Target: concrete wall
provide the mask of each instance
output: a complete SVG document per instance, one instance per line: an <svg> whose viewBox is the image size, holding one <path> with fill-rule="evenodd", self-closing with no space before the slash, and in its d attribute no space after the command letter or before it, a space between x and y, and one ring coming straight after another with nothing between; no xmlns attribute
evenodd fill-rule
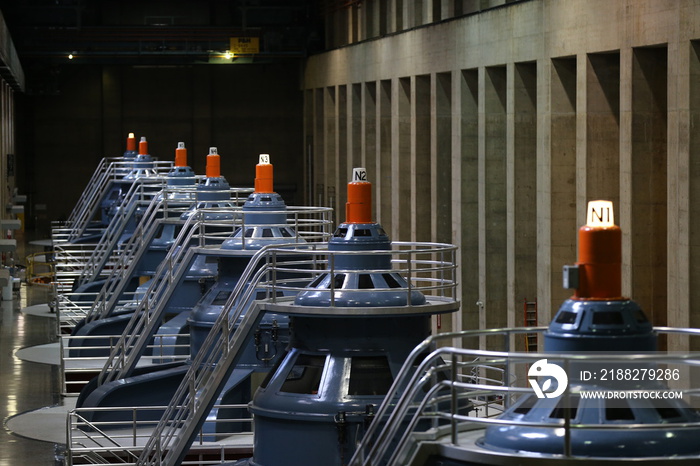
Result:
<svg viewBox="0 0 700 466"><path fill-rule="evenodd" d="M340 192L354 163L364 165L376 186L376 216L395 240L449 240L461 246L463 311L448 323L463 329L522 325L524 301L537 301L540 324L547 324L563 299L572 293L561 288L561 266L576 262L576 231L584 222L586 202L598 198L614 200L617 222L623 230L623 292L636 299L656 325L700 326L700 288L691 285L700 279L700 188L692 180L700 177L700 137L694 126L700 116L700 0L533 0L514 3L423 0L403 2L380 0L334 12L336 26L347 27L331 38L346 47L308 58L304 75L305 139L311 152L306 160L313 179L306 184L309 197L340 208ZM686 349L687 342L670 340L671 349ZM446 20L460 12L473 14Z"/></svg>
<svg viewBox="0 0 700 466"><path fill-rule="evenodd" d="M151 155L161 160L173 160L177 141L184 141L188 150L189 163L197 174L203 174L209 146L217 146L222 158L221 165L222 173L232 186L252 187L258 154L269 153L276 168L275 188L291 206L302 203L302 108L298 63L287 64L214 66L150 67L111 66L63 66L51 79L55 80L55 93L25 97L22 138L25 174L21 183L29 196L30 220L36 222L38 230L45 231L50 221L67 217L101 158L119 156L124 152L127 134L131 132L147 138Z"/></svg>
<svg viewBox="0 0 700 466"><path fill-rule="evenodd" d="M14 202L14 193L18 176L18 168L16 148L16 130L15 101L16 93L23 90L25 84L24 79L24 73L13 42L3 16L0 12L0 210L0 219L10 219L23 218L23 213L18 215L7 210L7 206ZM3 239L7 232L2 231Z"/></svg>

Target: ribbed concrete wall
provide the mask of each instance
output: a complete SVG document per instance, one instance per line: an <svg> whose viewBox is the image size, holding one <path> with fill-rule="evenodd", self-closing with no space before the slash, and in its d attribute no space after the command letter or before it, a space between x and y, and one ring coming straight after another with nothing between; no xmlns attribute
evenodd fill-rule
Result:
<svg viewBox="0 0 700 466"><path fill-rule="evenodd" d="M576 230L584 221L586 201L600 198L613 200L623 233L623 291L639 302L656 325L700 326L700 236L700 137L694 126L700 116L700 1L656 0L534 0L521 2L421 27L415 27L453 13L466 2L402 0L406 15L395 12L396 1L367 1L363 12L354 7L334 12L335 24L349 29L341 43L355 43L308 59L304 75L308 198L330 204L342 213L344 187L353 165L365 165L376 186L376 217L396 240L453 241L461 246L462 313L453 317L455 328L484 328L523 324L523 302L537 300L540 324L547 324L561 301L572 293L561 288L561 266L576 261ZM684 341L670 341L670 349L687 349ZM362 41L387 32L394 34Z"/></svg>
<svg viewBox="0 0 700 466"><path fill-rule="evenodd" d="M24 74L13 42L1 13L0 14L0 209L0 218L15 218L16 216L6 211L6 207L13 202L13 193L17 176L17 161L15 155L15 92L24 89ZM3 232L3 239L6 232Z"/></svg>

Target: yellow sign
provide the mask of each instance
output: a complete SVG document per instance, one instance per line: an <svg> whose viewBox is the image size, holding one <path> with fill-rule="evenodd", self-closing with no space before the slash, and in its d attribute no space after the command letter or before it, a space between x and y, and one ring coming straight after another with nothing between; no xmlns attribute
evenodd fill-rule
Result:
<svg viewBox="0 0 700 466"><path fill-rule="evenodd" d="M259 37L231 37L230 40L230 50L234 55L245 54L255 54L259 53Z"/></svg>

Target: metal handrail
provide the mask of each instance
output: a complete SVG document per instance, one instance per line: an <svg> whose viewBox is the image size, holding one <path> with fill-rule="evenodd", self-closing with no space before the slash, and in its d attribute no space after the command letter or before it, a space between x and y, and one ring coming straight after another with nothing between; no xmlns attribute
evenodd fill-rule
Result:
<svg viewBox="0 0 700 466"><path fill-rule="evenodd" d="M177 282L186 272L194 257L192 249L185 247L173 247L173 253L160 264L152 281L144 297L139 303L118 343L110 354L104 367L98 378L99 385L121 378L124 372L133 369L139 356L130 356L141 351L145 344L138 341L141 336L154 333L156 325L159 321L158 315L164 309L166 300L174 291L170 285ZM197 214L187 219L175 245L185 245L192 244L193 240L201 236L201 224Z"/></svg>
<svg viewBox="0 0 700 466"><path fill-rule="evenodd" d="M221 391L227 371L236 360L241 349L264 310L265 303L274 303L283 298L278 298L276 291L282 289L305 289L302 285L285 286L277 281L281 272L306 272L313 276L326 271L302 269L296 267L301 263L332 266L327 272L333 275L336 271L333 266L335 256L357 254L353 251L330 251L319 245L301 244L281 248L277 246L264 248L253 256L204 342L170 404L174 407L165 412L137 463L145 465L155 464L174 465L181 459L192 440L191 436L201 424L212 402ZM359 254L410 254L444 252L455 246L421 243L397 243L397 249L390 251L363 251ZM249 307L254 291L260 288L270 289L270 298ZM292 261L294 267L285 267L289 264L279 256L310 256L310 259ZM453 294L456 281L445 284L443 295ZM407 269L411 269L411 260L406 260ZM410 307L412 301L408 298L406 306ZM454 271L452 263L446 269ZM401 250L402 246L411 249Z"/></svg>
<svg viewBox="0 0 700 466"><path fill-rule="evenodd" d="M202 423L214 400L221 390L228 368L239 352L262 312L259 304L249 308L256 290L259 286L263 277L269 273L270 264L276 261L270 257L279 251L279 244L274 247L267 246L258 251L251 259L192 363L188 371L172 399L170 404L146 445L137 464L175 464L191 443L193 435ZM298 244L293 246L308 248L314 249L316 245ZM238 323L244 310L243 320Z"/></svg>
<svg viewBox="0 0 700 466"><path fill-rule="evenodd" d="M98 461L108 462L105 457L109 457L120 464L131 465L135 464L138 459L138 454L149 435L154 421L138 419L141 413L164 410L167 406L124 406L122 407L88 408L75 408L68 413L66 428L67 450L67 464L72 464L73 459L89 454L93 456L93 460ZM105 414L112 413L131 413L130 420L117 421L113 420L108 420L96 422L88 419L86 415L98 412ZM207 440L210 435L200 430L198 445L220 447L223 453L226 445ZM221 419L207 422L218 424L225 422L233 422L252 426L252 418L239 418L235 419ZM249 436L253 432L249 429L230 433L217 431L215 435ZM223 408L245 410L247 405L239 404L214 405L219 409ZM122 453L125 458L118 455Z"/></svg>
<svg viewBox="0 0 700 466"><path fill-rule="evenodd" d="M219 244L228 239L238 227L244 232L247 226L254 226L245 222L245 218L240 209L233 210L200 209L188 218L172 248L173 253L159 266L150 286L127 325L122 338L110 355L98 379L100 384L105 383L122 378L133 370L143 352L145 342L141 339L143 335L152 335L159 323L161 314L174 290L170 285L174 283L179 283L197 254L222 254L215 242ZM292 221L298 225L284 223L284 226L294 226L297 237L312 240L326 240L329 234L326 230L330 224L325 218L330 209L297 207L278 212L293 215ZM301 214L308 215L321 215L321 219L308 223L313 227L320 227L324 231L311 235L306 233L298 221ZM225 212L234 214L234 218L226 222L207 220L207 216L216 212ZM210 228L227 226L232 231L228 233L219 232L212 234ZM245 244L245 235L241 235L241 241ZM199 244L196 250L190 245Z"/></svg>
<svg viewBox="0 0 700 466"><path fill-rule="evenodd" d="M96 213L105 193L113 181L114 182L123 177L125 173L136 165L141 164L153 169L157 176L161 176L170 171L173 165L172 161L163 162L159 161L148 162L122 161L118 160L109 163L106 168L97 178L94 185L87 187L91 194L90 196L86 196L85 201L76 206L77 212L73 220L68 226L70 233L68 237L68 242L73 241L80 237L84 232L87 226ZM142 177L132 181L136 184L152 177Z"/></svg>
<svg viewBox="0 0 700 466"><path fill-rule="evenodd" d="M544 332L548 327L529 327L465 331L442 334L429 337L414 350L404 364L382 405L350 462L349 466L365 466L383 464L393 465L402 463L418 420L422 417L438 417L450 421L448 432L453 444L458 447L458 431L464 424L529 426L563 428L567 431L563 437L569 442L571 437L569 430L601 428L600 424L572 424L568 418L556 423L535 423L518 420L506 420L460 414L457 405L451 402L449 411L425 412L426 406L435 406L434 397L441 388L458 392L462 397L478 395L484 396L498 395L505 401L515 395L534 392L531 388L515 387L505 383L499 386L460 382L459 372L446 365L441 366L450 372L444 380L433 382L432 373L434 365L444 359L456 360L460 358L471 361L492 361L507 366L516 362L522 364L531 363L544 358L555 359L565 365L574 362L655 362L697 365L700 361L700 353L668 354L603 355L593 354L531 353L500 351L472 350L447 346L436 349L423 359L424 353L441 341L452 341L456 339L501 335L507 342L512 335L529 333ZM661 424L629 425L605 424L605 429L632 428L664 429L675 428L700 428L700 422L665 423ZM661 333L700 336L700 329L681 329L656 326L655 331ZM700 390L686 390L679 390L697 397ZM572 456L569 443L565 448L565 457ZM429 387L425 396L420 396L425 387Z"/></svg>
<svg viewBox="0 0 700 466"><path fill-rule="evenodd" d="M163 178L154 190L145 188L154 188L152 184L144 185L133 185L122 204L129 210L120 209L120 215L114 217L110 225L95 249L92 259L94 263L88 263L81 276L81 281L86 282L94 280L106 263L108 255L116 248L117 242L127 222L137 208L146 206L141 221L136 225L135 230L125 244L118 258L116 267L133 264L130 256L145 244L144 237L152 238L158 227L158 220L171 218L182 214L197 204L200 194L197 189L197 184L190 186L169 186L165 184L167 180ZM246 200L240 195L246 195L254 190L251 188L230 188L224 191L230 196L228 201L234 206L239 206ZM113 271L109 277L122 277Z"/></svg>
<svg viewBox="0 0 700 466"><path fill-rule="evenodd" d="M151 206L149 196L152 200L163 188L166 182L164 178L150 180L148 183L135 183L131 185L117 214L113 216L110 222L84 267L77 282L81 284L96 280L102 272L105 265L116 248L119 239L126 228L129 221L134 218L136 210L144 204Z"/></svg>
<svg viewBox="0 0 700 466"><path fill-rule="evenodd" d="M97 198L94 192L103 184L98 181L102 179L106 170L106 167L112 158L102 158L92 175L75 206L68 217L67 222L69 224L75 223L76 219L85 208L85 205Z"/></svg>

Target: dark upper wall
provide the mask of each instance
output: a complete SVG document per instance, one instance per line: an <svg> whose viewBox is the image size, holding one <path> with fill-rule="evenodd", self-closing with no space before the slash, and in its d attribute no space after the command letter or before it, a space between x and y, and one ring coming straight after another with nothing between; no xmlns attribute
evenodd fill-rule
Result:
<svg viewBox="0 0 700 466"><path fill-rule="evenodd" d="M222 173L232 186L252 186L259 153L270 153L275 167L275 187L290 205L301 205L303 139L302 134L302 96L300 92L298 62L259 65L225 66L208 65L171 67L91 66L63 66L52 76L55 86L52 94L24 96L19 114L19 149L20 190L28 194L27 214L28 226L46 230L50 221L64 218L69 214L101 158L105 156L120 156L123 152L128 131L148 138L150 154L162 160L172 160L177 142L184 141L188 149L189 163L198 175L204 173L205 157L210 146L217 146L222 157Z"/></svg>

